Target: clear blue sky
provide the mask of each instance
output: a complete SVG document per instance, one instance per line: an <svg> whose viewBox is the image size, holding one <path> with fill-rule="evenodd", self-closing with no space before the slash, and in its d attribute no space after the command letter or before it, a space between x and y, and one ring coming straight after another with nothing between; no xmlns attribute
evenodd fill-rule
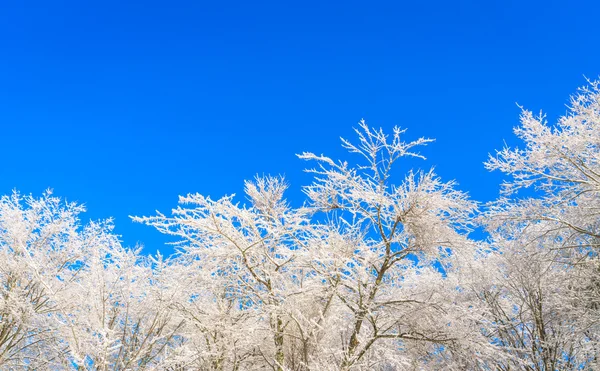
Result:
<svg viewBox="0 0 600 371"><path fill-rule="evenodd" d="M422 167L434 166L444 179L454 179L477 200L486 201L496 197L501 176L487 173L482 165L488 153L514 141L511 130L518 122L518 103L536 111L544 109L552 119L565 112L568 96L585 83L584 76L595 78L600 74L599 3L570 1L376 2L344 2L155 1L4 1L0 7L0 122L2 126L0 192L7 193L14 189L39 195L45 188L53 188L56 195L87 204L86 220L113 216L126 244L144 243L149 251L159 250L166 239L150 228L130 222L128 215L149 215L156 209L167 212L176 205L177 195L194 192L216 196L241 192L244 180L258 174L285 174L291 184L290 198L297 204L302 200L300 187L310 182L295 154L306 150L340 157L339 136L352 137L352 127L363 117L372 125L389 129L396 125L409 128L407 139L425 135L438 140L422 152L429 158Z"/></svg>

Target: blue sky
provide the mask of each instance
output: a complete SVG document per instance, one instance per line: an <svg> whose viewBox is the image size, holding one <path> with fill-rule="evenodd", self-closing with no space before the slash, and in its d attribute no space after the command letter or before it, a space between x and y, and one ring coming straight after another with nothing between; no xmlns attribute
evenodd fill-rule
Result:
<svg viewBox="0 0 600 371"><path fill-rule="evenodd" d="M363 117L370 125L390 129L395 125L408 128L407 140L427 135L437 141L422 151L428 158L423 168L435 167L445 180L456 179L476 200L487 201L496 198L501 175L487 173L481 163L505 142L516 145L511 130L518 122L518 103L535 111L544 109L552 119L565 112L569 95L588 78L600 76L597 18L600 3L591 1L479 2L332 2L140 1L64 2L11 1L0 4L0 124L2 128L0 192L39 193L52 187L56 195L87 204L85 219L113 217L126 245L142 242L150 253L162 248L166 239L148 227L131 223L127 215L149 215L157 209L166 212L176 205L178 195L194 192L216 196L242 192L243 180L258 174L285 174L291 185L289 196L295 204L302 202L301 186L311 182L295 154L306 150L341 158L339 136L352 138L352 128Z"/></svg>

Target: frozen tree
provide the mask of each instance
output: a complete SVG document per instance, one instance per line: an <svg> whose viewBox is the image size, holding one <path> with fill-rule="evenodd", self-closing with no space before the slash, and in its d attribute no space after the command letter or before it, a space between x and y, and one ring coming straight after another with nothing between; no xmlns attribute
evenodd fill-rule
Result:
<svg viewBox="0 0 600 371"><path fill-rule="evenodd" d="M599 353L600 315L598 311L600 300L600 262L598 255L600 243L600 94L598 82L593 82L571 98L571 106L568 113L560 118L554 127L549 126L542 115L535 117L528 111L523 111L520 125L514 131L525 144L524 149L504 149L485 164L489 169L502 171L512 176L504 185L504 197L492 205L485 216L486 224L492 235L493 251L480 272L495 266L499 271L478 291L489 312L486 331L492 341L502 346L502 350L514 356L512 360L500 362L495 366L505 370L517 368L536 370L578 370L597 365ZM529 197L518 199L509 196L526 187L535 187Z"/></svg>
<svg viewBox="0 0 600 371"><path fill-rule="evenodd" d="M525 199L522 203L511 199L500 200L499 206L506 206L508 216L511 206L518 208L518 212L529 219L555 223L557 227L579 235L590 242L589 247L597 250L600 236L598 213L600 206L600 120L600 82L596 81L581 89L578 94L572 97L569 112L560 118L555 126L549 126L544 115L534 116L530 111L524 110L521 116L521 125L515 129L515 134L526 144L524 149L515 149L505 148L487 162L486 167L491 170L499 170L510 175L511 179L505 182L503 191L504 195L510 195L522 188L533 187L538 191L537 197ZM499 216L495 224L503 223L506 219Z"/></svg>
<svg viewBox="0 0 600 371"><path fill-rule="evenodd" d="M180 314L194 324L199 341L188 337L207 364L216 369L230 368L315 369L356 369L400 367L423 364L444 369L443 349L455 346L464 335L457 332L459 319L452 310L453 297L459 293L444 280L444 273L451 270L452 251L472 248L465 236L475 205L449 183L444 183L432 172L411 172L395 186L392 182L392 166L403 157L421 157L412 148L431 142L425 138L407 144L399 138L404 132L396 128L391 139L381 131L373 131L362 121L358 134L359 146L344 140L346 149L364 156L367 164L351 167L346 163L307 153L299 157L319 162L314 184L305 188L310 201L309 207L293 209L283 200L284 182L277 178L260 178L245 185L250 203L247 207L234 203L232 195L216 201L200 195L182 197L180 202L194 206L175 209L172 217L161 215L136 219L182 239L179 273L185 275L176 282L186 282L186 293L180 302Z"/></svg>
<svg viewBox="0 0 600 371"><path fill-rule="evenodd" d="M396 128L390 138L380 130L372 130L362 121L357 132L359 139L357 146L343 139L344 147L361 158L363 163L353 167L342 161L337 162L327 157L304 152L301 158L318 162L318 167L309 171L317 175L314 184L305 188L313 208L327 213L336 231L341 234L344 243L326 247L343 251L333 269L329 267L319 273L335 286L337 299L343 304L342 320L334 331L342 341L335 350L339 369L407 368L418 367L449 369L460 366L445 359L445 349L456 347L465 337L453 307L460 292L443 277L454 269L452 255L469 254L473 245L466 237L475 205L465 194L454 189L454 183L444 183L431 171L410 171L404 178L394 182L393 169L397 162L407 157L423 158L414 149L432 140L422 138L412 142L401 141L404 130Z"/></svg>
<svg viewBox="0 0 600 371"><path fill-rule="evenodd" d="M313 163L313 182L304 188L307 199L302 207L291 207L284 195L288 185L281 177L259 177L245 184L246 204L229 195L215 200L195 193L183 197L171 214L132 218L176 239L176 253L170 257L140 255L140 250L123 247L110 220L80 223L83 206L59 200L48 192L39 198L14 193L0 198L0 370L25 370L249 370L302 371L313 370L521 370L534 371L598 369L600 362L600 84L594 81L572 98L570 110L551 128L542 117L524 110L515 133L524 141L524 149L505 148L487 161L487 168L508 174L500 200L487 205L483 211L451 182L444 182L431 170L398 172L398 165L411 166L424 157L417 150L432 140L404 141L405 131L396 127L390 135L359 122L356 142L341 140L354 163L305 152L298 157ZM483 225L490 238L476 242L468 237L474 226Z"/></svg>
<svg viewBox="0 0 600 371"><path fill-rule="evenodd" d="M103 230L103 226L93 224L85 233L86 237L96 243L95 249L87 250L87 257L78 269L80 274L73 280L74 286L72 291L65 301L67 316L61 318L62 339L68 342L72 362L81 370L141 370L169 364L169 353L177 342L178 332L183 324L182 320L172 316L173 302L170 291L165 289L163 280L170 280L172 277L165 277L159 265L152 267L151 262L141 258L136 251L123 248L115 236Z"/></svg>
<svg viewBox="0 0 600 371"><path fill-rule="evenodd" d="M284 368L287 344L285 338L290 326L291 304L295 295L303 295L312 288L308 282L316 279L304 271L303 263L313 233L305 209L291 209L282 197L287 184L280 178L259 178L254 182L246 182L246 193L251 203L249 208L233 202L233 195L214 201L198 194L180 198L181 202L195 207L175 209L173 218L164 216L134 219L157 227L160 231L182 238L182 256L177 261L181 283L186 283L184 293L178 305L182 316L188 319L195 333L189 340L197 350L195 358L205 368L258 368L269 367L280 371Z"/></svg>
<svg viewBox="0 0 600 371"><path fill-rule="evenodd" d="M597 301L581 288L587 287L596 263L575 265L565 259L563 239L547 232L546 226L533 222L519 228L493 232L492 250L472 264L473 274L471 280L464 282L464 286L477 295L469 302L482 315L478 322L492 345L497 347L495 360L486 363L500 370L578 370L587 368L597 355L598 329Z"/></svg>
<svg viewBox="0 0 600 371"><path fill-rule="evenodd" d="M63 299L73 286L83 260L85 259L85 246L95 247L94 242L80 232L77 216L84 208L72 203L62 204L58 198L52 197L48 191L43 197L38 199L14 193L10 196L3 196L0 200L0 275L1 287L0 310L0 369L47 369L68 364L69 352L69 345L60 334L60 324L57 318L67 318L68 304Z"/></svg>
<svg viewBox="0 0 600 371"><path fill-rule="evenodd" d="M123 248L113 232L110 221L90 223L82 227L78 216L85 208L73 203L65 203L48 193L38 199L16 193L0 198L0 278L1 282L0 313L0 369L48 369L123 370L144 369L164 362L179 326L169 315L171 304L167 291L162 290L160 270L153 269L134 251Z"/></svg>

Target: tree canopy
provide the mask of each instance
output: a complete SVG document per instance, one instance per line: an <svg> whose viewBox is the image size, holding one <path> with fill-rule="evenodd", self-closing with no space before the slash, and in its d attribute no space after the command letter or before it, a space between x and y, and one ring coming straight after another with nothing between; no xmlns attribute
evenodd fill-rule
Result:
<svg viewBox="0 0 600 371"><path fill-rule="evenodd" d="M122 246L110 220L82 223L79 216L85 207L59 199L48 192L39 197L14 193L0 198L0 369L13 370L346 370L595 370L600 364L600 82L591 82L572 97L569 111L554 125L524 109L514 134L523 142L523 148L504 148L489 158L484 167L507 174L499 199L484 205L470 199L454 182L442 180L432 169L415 169L399 175L398 165L408 158L424 159L418 148L433 141L427 138L405 141L406 131L396 127L390 134L360 122L354 140L342 139L342 145L356 161L352 163L306 152L297 156L307 162L314 181L305 187L306 203L293 208L284 196L289 184L280 176L261 176L245 183L245 204L232 195L215 200L199 193L182 196L172 213L132 218L176 239L176 253L168 257L141 254L141 249ZM471 232L478 228L486 232L476 239Z"/></svg>

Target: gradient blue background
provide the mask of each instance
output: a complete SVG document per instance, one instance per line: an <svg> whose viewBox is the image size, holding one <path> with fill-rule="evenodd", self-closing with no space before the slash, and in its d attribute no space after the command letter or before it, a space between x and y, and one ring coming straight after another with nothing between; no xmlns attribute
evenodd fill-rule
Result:
<svg viewBox="0 0 600 371"><path fill-rule="evenodd" d="M84 220L115 216L116 228L127 245L143 242L148 252L171 250L162 245L167 239L151 228L131 223L127 215L149 215L156 209L167 212L176 205L178 195L194 191L215 196L242 192L243 180L258 174L285 174L292 187L288 195L296 205L302 202L301 186L310 182L295 154L306 150L340 157L339 136L352 138L352 128L360 118L389 130L395 125L409 128L407 139L428 136L438 140L422 151L428 158L423 167L435 166L444 179L456 179L476 200L487 201L497 197L501 175L487 173L482 165L489 152L515 142L511 130L518 122L518 103L535 111L545 109L551 120L565 113L569 95L586 82L584 76L595 78L600 74L599 3L570 1L426 2L270 2L38 1L4 1L0 7L0 160L0 193L7 193L14 189L38 195L47 188L54 188L55 194L88 205Z"/></svg>

